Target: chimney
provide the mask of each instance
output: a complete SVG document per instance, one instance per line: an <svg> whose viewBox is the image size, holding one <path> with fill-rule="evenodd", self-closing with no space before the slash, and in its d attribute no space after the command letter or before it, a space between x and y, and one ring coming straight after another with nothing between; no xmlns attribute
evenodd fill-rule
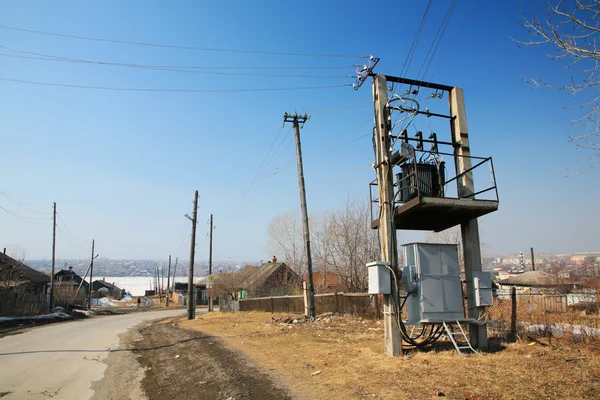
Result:
<svg viewBox="0 0 600 400"><path fill-rule="evenodd" d="M71 272L73 272L73 267L71 266L68 267L69 272L73 273Z"/></svg>
<svg viewBox="0 0 600 400"><path fill-rule="evenodd" d="M275 256L274 255L271 262L274 263L278 262L277 261L277 257Z"/></svg>
<svg viewBox="0 0 600 400"><path fill-rule="evenodd" d="M105 277L103 277L103 282L105 282Z"/></svg>
<svg viewBox="0 0 600 400"><path fill-rule="evenodd" d="M4 249L3 254L6 255L6 247L4 247Z"/></svg>

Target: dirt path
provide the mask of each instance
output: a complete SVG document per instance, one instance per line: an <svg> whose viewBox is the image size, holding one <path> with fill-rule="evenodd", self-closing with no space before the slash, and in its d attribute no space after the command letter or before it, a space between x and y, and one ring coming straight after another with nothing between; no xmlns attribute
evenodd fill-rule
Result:
<svg viewBox="0 0 600 400"><path fill-rule="evenodd" d="M142 390L149 400L170 398L187 399L221 399L225 400L248 399L293 399L287 390L276 383L265 373L260 370L239 352L229 349L216 338L199 332L185 330L177 328L174 323L155 322L137 327L128 333L133 337L136 337L134 351L137 361L145 370L145 376L141 382Z"/></svg>

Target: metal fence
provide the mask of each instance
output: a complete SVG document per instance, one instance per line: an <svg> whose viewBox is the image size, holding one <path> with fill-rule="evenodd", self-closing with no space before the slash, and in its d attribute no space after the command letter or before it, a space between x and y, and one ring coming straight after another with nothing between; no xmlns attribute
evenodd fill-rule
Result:
<svg viewBox="0 0 600 400"><path fill-rule="evenodd" d="M564 339L574 341L596 341L600 339L600 316L598 312L598 296L594 293L565 294L551 293L518 293L514 290L499 293L495 298L493 306L487 309L488 331L489 336L501 342L508 342L528 338Z"/></svg>

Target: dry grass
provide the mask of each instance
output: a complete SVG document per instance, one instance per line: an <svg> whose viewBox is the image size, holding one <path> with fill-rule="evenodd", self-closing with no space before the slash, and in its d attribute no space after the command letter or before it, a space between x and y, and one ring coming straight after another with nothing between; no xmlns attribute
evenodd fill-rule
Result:
<svg viewBox="0 0 600 400"><path fill-rule="evenodd" d="M466 399L482 399L597 398L600 391L600 359L598 349L586 348L543 347L539 345L514 344L499 352L461 357L455 351L437 350L426 352L414 352L402 358L390 358L383 355L383 327L373 321L350 317L339 317L329 320L283 326L271 321L281 315L258 312L247 312L234 314L216 313L200 315L195 321L185 321L180 324L182 328L199 330L220 337L229 344L245 353L259 364L284 380L301 398L310 399L370 398L391 399L430 399L438 389L449 398ZM311 374L316 371L323 371L315 377Z"/></svg>

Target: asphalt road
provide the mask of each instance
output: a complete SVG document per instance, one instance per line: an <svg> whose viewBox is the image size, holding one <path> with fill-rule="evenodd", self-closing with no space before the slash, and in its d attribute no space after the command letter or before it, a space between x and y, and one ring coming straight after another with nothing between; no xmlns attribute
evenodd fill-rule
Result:
<svg viewBox="0 0 600 400"><path fill-rule="evenodd" d="M21 334L0 338L0 398L5 399L89 399L95 394L91 387L92 382L101 380L107 367L104 361L108 355L119 349L119 335L137 324L154 319L185 315L185 310L176 310L136 312L128 314L93 318L49 325L29 330Z"/></svg>

